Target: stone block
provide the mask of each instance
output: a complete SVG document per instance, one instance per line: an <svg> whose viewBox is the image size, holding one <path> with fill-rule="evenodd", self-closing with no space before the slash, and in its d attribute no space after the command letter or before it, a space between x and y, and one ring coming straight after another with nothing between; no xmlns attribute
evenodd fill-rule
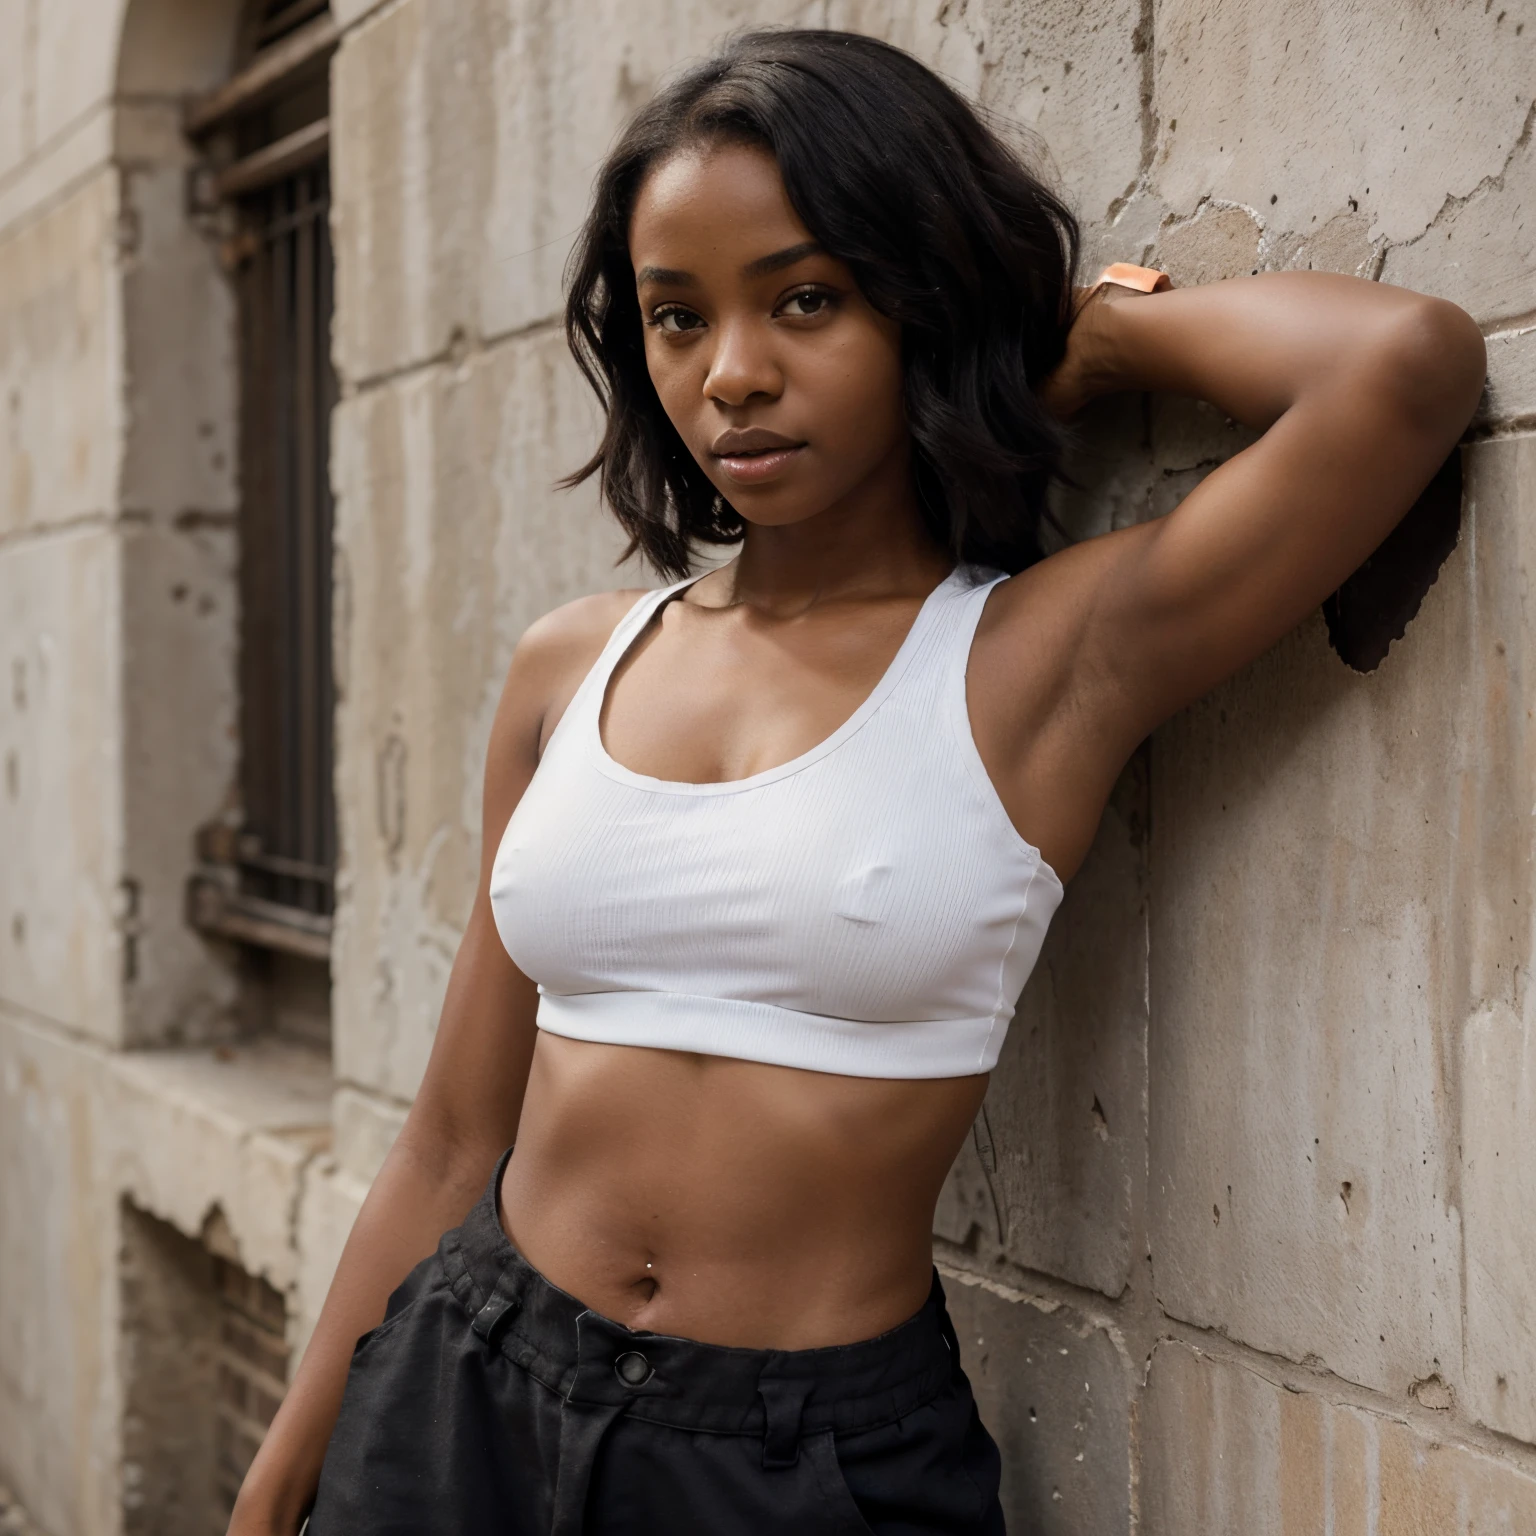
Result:
<svg viewBox="0 0 1536 1536"><path fill-rule="evenodd" d="M515 640L535 617L580 593L643 580L613 566L623 543L599 512L593 487L556 493L552 482L587 456L596 433L595 413L557 334L547 332L507 342L458 366L432 368L346 401L338 411L334 435L340 584L337 650L340 678L337 779L343 853L338 930L333 960L337 1070L343 1079L400 1100L412 1097L425 1064L444 987L478 876L481 782L489 730Z"/></svg>
<svg viewBox="0 0 1536 1536"><path fill-rule="evenodd" d="M1338 1375L1395 1393L1434 1376L1462 1391L1463 1221L1461 1142L1470 1108L1456 1109L1462 1028L1483 1007L1511 997L1529 961L1530 935L1512 917L1529 903L1533 765L1522 707L1530 646L1523 572L1530 563L1532 440L1514 438L1469 449L1463 535L1406 633L1377 671L1361 676L1338 664L1316 620L1156 735L1153 748L1150 1189L1156 1293L1168 1312L1294 1360L1318 1357Z"/></svg>
<svg viewBox="0 0 1536 1536"><path fill-rule="evenodd" d="M119 213L117 175L105 167L63 200L0 240L0 408L5 412L0 444L0 538L20 528L107 513L115 507L124 420L117 382L118 312L112 262Z"/></svg>
<svg viewBox="0 0 1536 1536"><path fill-rule="evenodd" d="M1156 1347L1139 1416L1142 1528L1150 1536L1305 1536L1325 1532L1340 1536L1493 1536L1536 1529L1536 1479L1529 1467L1448 1442L1418 1414L1412 1422L1268 1379L1240 1363L1213 1357L1183 1343L1166 1339Z"/></svg>
<svg viewBox="0 0 1536 1536"><path fill-rule="evenodd" d="M229 1033L236 999L236 962L231 951L191 929L185 914L187 881L194 868L194 832L221 813L232 799L237 761L235 675L236 656L235 531L230 517L194 516L129 525L121 536L122 593L118 611L122 649L123 798L124 1008L124 1038L135 1044L193 1044Z"/></svg>
<svg viewBox="0 0 1536 1536"><path fill-rule="evenodd" d="M1261 228L1250 211L1237 205L1206 202L1188 219L1172 222L1161 231L1155 247L1155 264L1168 271L1176 286L1188 287L1252 273L1259 269Z"/></svg>
<svg viewBox="0 0 1536 1536"><path fill-rule="evenodd" d="M558 8L509 6L501 0L471 0L449 8L407 0L363 22L345 38L333 72L335 230L338 264L337 356L343 376L356 381L443 354L460 338L491 339L551 318L560 310L560 276L571 241L584 216L592 176L620 126L667 72L742 24L785 22L820 9L800 0L748 7L731 0L703 4L674 0L648 7L644 27L635 27L623 0L594 0L575 28Z"/></svg>
<svg viewBox="0 0 1536 1536"><path fill-rule="evenodd" d="M332 0L331 10L338 26L343 29L349 29L355 26L367 16L384 4L387 0Z"/></svg>
<svg viewBox="0 0 1536 1536"><path fill-rule="evenodd" d="M1515 421L1530 423L1536 420L1536 326L1532 328L1492 335L1487 342L1488 364L1488 382L1480 414L1480 422L1491 424Z"/></svg>
<svg viewBox="0 0 1536 1536"><path fill-rule="evenodd" d="M1465 1266L1465 1365L1462 1400L1466 1412L1494 1429L1536 1445L1536 1220L1536 1137L1536 1026L1526 999L1520 1012L1499 1003L1484 1008L1469 1023L1464 1034L1461 1076ZM1531 918L1522 912L1519 925L1528 930Z"/></svg>
<svg viewBox="0 0 1536 1536"><path fill-rule="evenodd" d="M114 1530L119 1489L112 1449L117 1437L113 1283L116 1210L102 1194L99 1174L107 1153L96 1095L98 1053L13 1015L0 1003L0 1277L0 1464L6 1481L45 1531L94 1533Z"/></svg>
<svg viewBox="0 0 1536 1536"><path fill-rule="evenodd" d="M332 1110L335 1135L335 1161L340 1171L367 1186L375 1178L404 1123L406 1111L402 1105L350 1087L341 1087L336 1094Z"/></svg>
<svg viewBox="0 0 1536 1536"><path fill-rule="evenodd" d="M203 1240L280 1291L293 1291L299 1280L295 1222L304 1171L311 1159L330 1145L333 1082L325 1055L311 1048L269 1039L213 1050L132 1053L111 1059L104 1073L103 1111L116 1151L112 1167L113 1189L190 1238Z"/></svg>
<svg viewBox="0 0 1536 1536"><path fill-rule="evenodd" d="M946 1266L945 1286L966 1372L971 1381L983 1419L1003 1454L1003 1501L1010 1529L1036 1536L1110 1536L1131 1531L1131 1433L1133 1372L1111 1333L1063 1306L1001 1292Z"/></svg>
<svg viewBox="0 0 1536 1536"><path fill-rule="evenodd" d="M957 6L915 6L895 0L835 0L827 9L825 25L871 34L908 49L997 116L1004 131L1025 130L1020 147L1062 189L1093 237L1112 221L1137 180L1141 163L1143 94L1150 83L1149 35L1140 0L1115 0L1088 8L1061 0L1023 6L999 0ZM1102 259L1128 259L1123 247Z"/></svg>
<svg viewBox="0 0 1536 1536"><path fill-rule="evenodd" d="M968 1141L946 1184L935 1223L938 1235L964 1247L982 1264L1041 1271L1113 1297L1123 1292L1144 1239L1146 1060L1146 760L1139 755L1118 785L1084 866L1074 878L1020 1004L983 1108L992 1157Z"/></svg>
<svg viewBox="0 0 1536 1536"><path fill-rule="evenodd" d="M43 144L53 138L90 108L112 96L124 12L130 9L128 0L53 0L33 11L33 107L36 141Z"/></svg>
<svg viewBox="0 0 1536 1536"><path fill-rule="evenodd" d="M27 35L28 11L23 5L10 4L0 7L0 176L13 172L33 147L34 135L28 105L34 62Z"/></svg>
<svg viewBox="0 0 1536 1536"><path fill-rule="evenodd" d="M1154 25L1156 137L1151 184L1172 210L1187 215L1207 197L1244 206L1271 231L1305 236L1345 211L1365 212L1372 236L1394 244L1423 234L1449 198L1466 197L1505 168L1525 129L1536 81L1531 66L1536 17L1527 2L1495 7L1404 7L1379 0L1353 7L1210 5L1201 0L1157 0Z"/></svg>
<svg viewBox="0 0 1536 1536"><path fill-rule="evenodd" d="M175 163L125 169L122 182L123 238L119 245L124 362L129 391L119 497L124 507L193 523L232 515L237 503L237 380L234 294L217 258L215 241L187 220L186 167Z"/></svg>
<svg viewBox="0 0 1536 1536"><path fill-rule="evenodd" d="M120 1040L123 1029L123 979L131 950L133 893L122 886L122 739L119 720L121 545L112 530L91 526L0 544L0 849L0 998L102 1039Z"/></svg>
<svg viewBox="0 0 1536 1536"><path fill-rule="evenodd" d="M1349 211L1337 214L1293 240L1293 250L1282 264L1291 269L1324 271L1359 277L1379 277L1378 266L1383 242L1370 238L1370 219L1364 212Z"/></svg>
<svg viewBox="0 0 1536 1536"><path fill-rule="evenodd" d="M221 83L233 66L237 33L243 14L238 4L209 4L204 0L97 0L97 9L113 12L111 31L120 40L115 63L116 88L120 101L158 97L174 101L185 94L207 91Z"/></svg>
<svg viewBox="0 0 1536 1536"><path fill-rule="evenodd" d="M1468 310L1484 327L1522 318L1528 325L1536 309L1536 152L1528 116L1524 134L1499 168L1461 196L1449 192L1431 224L1413 239L1389 246L1380 277L1385 281L1452 300ZM1532 39L1516 50L1529 73L1536 61L1536 26L1532 26ZM1529 8L1532 19L1536 23L1536 8Z"/></svg>
<svg viewBox="0 0 1536 1536"><path fill-rule="evenodd" d="M113 155L114 129L119 118L105 102L89 110L52 142L36 150L0 179L0 228L7 236L17 234L26 222L52 211L52 205L63 202L89 178L101 172ZM128 115L140 117L136 110Z"/></svg>
<svg viewBox="0 0 1536 1536"><path fill-rule="evenodd" d="M480 275L490 255L484 223L488 209L496 102L489 76L499 33L488 3L434 7L408 0L346 35L332 68L332 228L337 268L334 352L341 375L354 382L441 354L455 338L485 335ZM543 146L522 146L537 167L545 167Z"/></svg>

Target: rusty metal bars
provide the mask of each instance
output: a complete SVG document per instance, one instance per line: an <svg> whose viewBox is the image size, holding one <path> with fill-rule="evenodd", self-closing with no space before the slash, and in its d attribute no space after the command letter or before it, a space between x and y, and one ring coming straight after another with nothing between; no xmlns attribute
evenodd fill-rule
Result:
<svg viewBox="0 0 1536 1536"><path fill-rule="evenodd" d="M331 726L334 698L331 663L332 512L327 449L329 415L336 395L329 348L332 266L328 227L329 175L322 164L302 171L266 190L248 209L255 246L241 283L247 346L244 516L242 530L245 576L245 797L247 834L254 852L240 860L244 885L253 895L310 913L330 914L335 845Z"/></svg>

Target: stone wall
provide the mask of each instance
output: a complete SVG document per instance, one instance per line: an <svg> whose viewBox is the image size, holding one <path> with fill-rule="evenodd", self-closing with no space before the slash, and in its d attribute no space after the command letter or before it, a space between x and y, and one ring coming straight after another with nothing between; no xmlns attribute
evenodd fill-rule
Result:
<svg viewBox="0 0 1536 1536"><path fill-rule="evenodd" d="M233 959L186 930L178 904L195 826L223 805L232 776L234 397L228 293L210 232L188 214L178 100L228 67L236 0L0 0L0 1176L0 1476L52 1536L109 1536L153 1522L155 1461L136 1413L174 1295L128 1282L193 1264L170 1232L235 1263L285 1298L290 1345L302 1346L352 1215L418 1083L476 867L480 763L507 655L528 621L579 592L634 579L591 494L549 488L589 447L595 417L558 336L559 273L596 162L625 116L675 64L754 21L855 27L909 46L999 113L1030 128L1085 221L1090 257L1155 261L1184 283L1284 266L1346 271L1442 293L1469 307L1489 335L1490 391L1463 450L1460 539L1443 566L1383 577L1415 616L1373 671L1347 667L1320 616L1156 737L1128 769L1050 940L986 1103L992 1156L968 1147L945 1190L935 1240L973 1377L1005 1456L1009 1508L1019 1528L1075 1536L1536 1530L1536 1030L1530 1011L1536 751L1528 742L1527 530L1536 520L1536 5L1157 0L879 0L591 0L335 0L345 35L331 70L336 251L337 734L343 863L333 974L334 1053L279 1040L232 1041ZM1162 512L1245 439L1203 407L1110 401L1084 423L1067 515L1085 532Z"/></svg>

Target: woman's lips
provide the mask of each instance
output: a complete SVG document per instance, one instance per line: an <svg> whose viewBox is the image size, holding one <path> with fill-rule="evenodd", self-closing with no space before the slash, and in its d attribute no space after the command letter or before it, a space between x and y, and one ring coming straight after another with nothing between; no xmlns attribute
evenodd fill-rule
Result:
<svg viewBox="0 0 1536 1536"><path fill-rule="evenodd" d="M781 474L803 449L805 444L774 448L752 453L740 453L717 455L716 460L728 478L737 484L752 485L771 480Z"/></svg>

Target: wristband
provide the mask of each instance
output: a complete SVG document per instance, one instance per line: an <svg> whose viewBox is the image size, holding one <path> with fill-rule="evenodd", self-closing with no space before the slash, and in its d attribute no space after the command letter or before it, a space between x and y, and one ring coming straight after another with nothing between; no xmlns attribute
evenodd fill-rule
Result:
<svg viewBox="0 0 1536 1536"><path fill-rule="evenodd" d="M1171 280L1165 272L1128 263L1118 262L1106 266L1093 283L1093 290L1108 283L1145 293L1166 291L1172 288Z"/></svg>

